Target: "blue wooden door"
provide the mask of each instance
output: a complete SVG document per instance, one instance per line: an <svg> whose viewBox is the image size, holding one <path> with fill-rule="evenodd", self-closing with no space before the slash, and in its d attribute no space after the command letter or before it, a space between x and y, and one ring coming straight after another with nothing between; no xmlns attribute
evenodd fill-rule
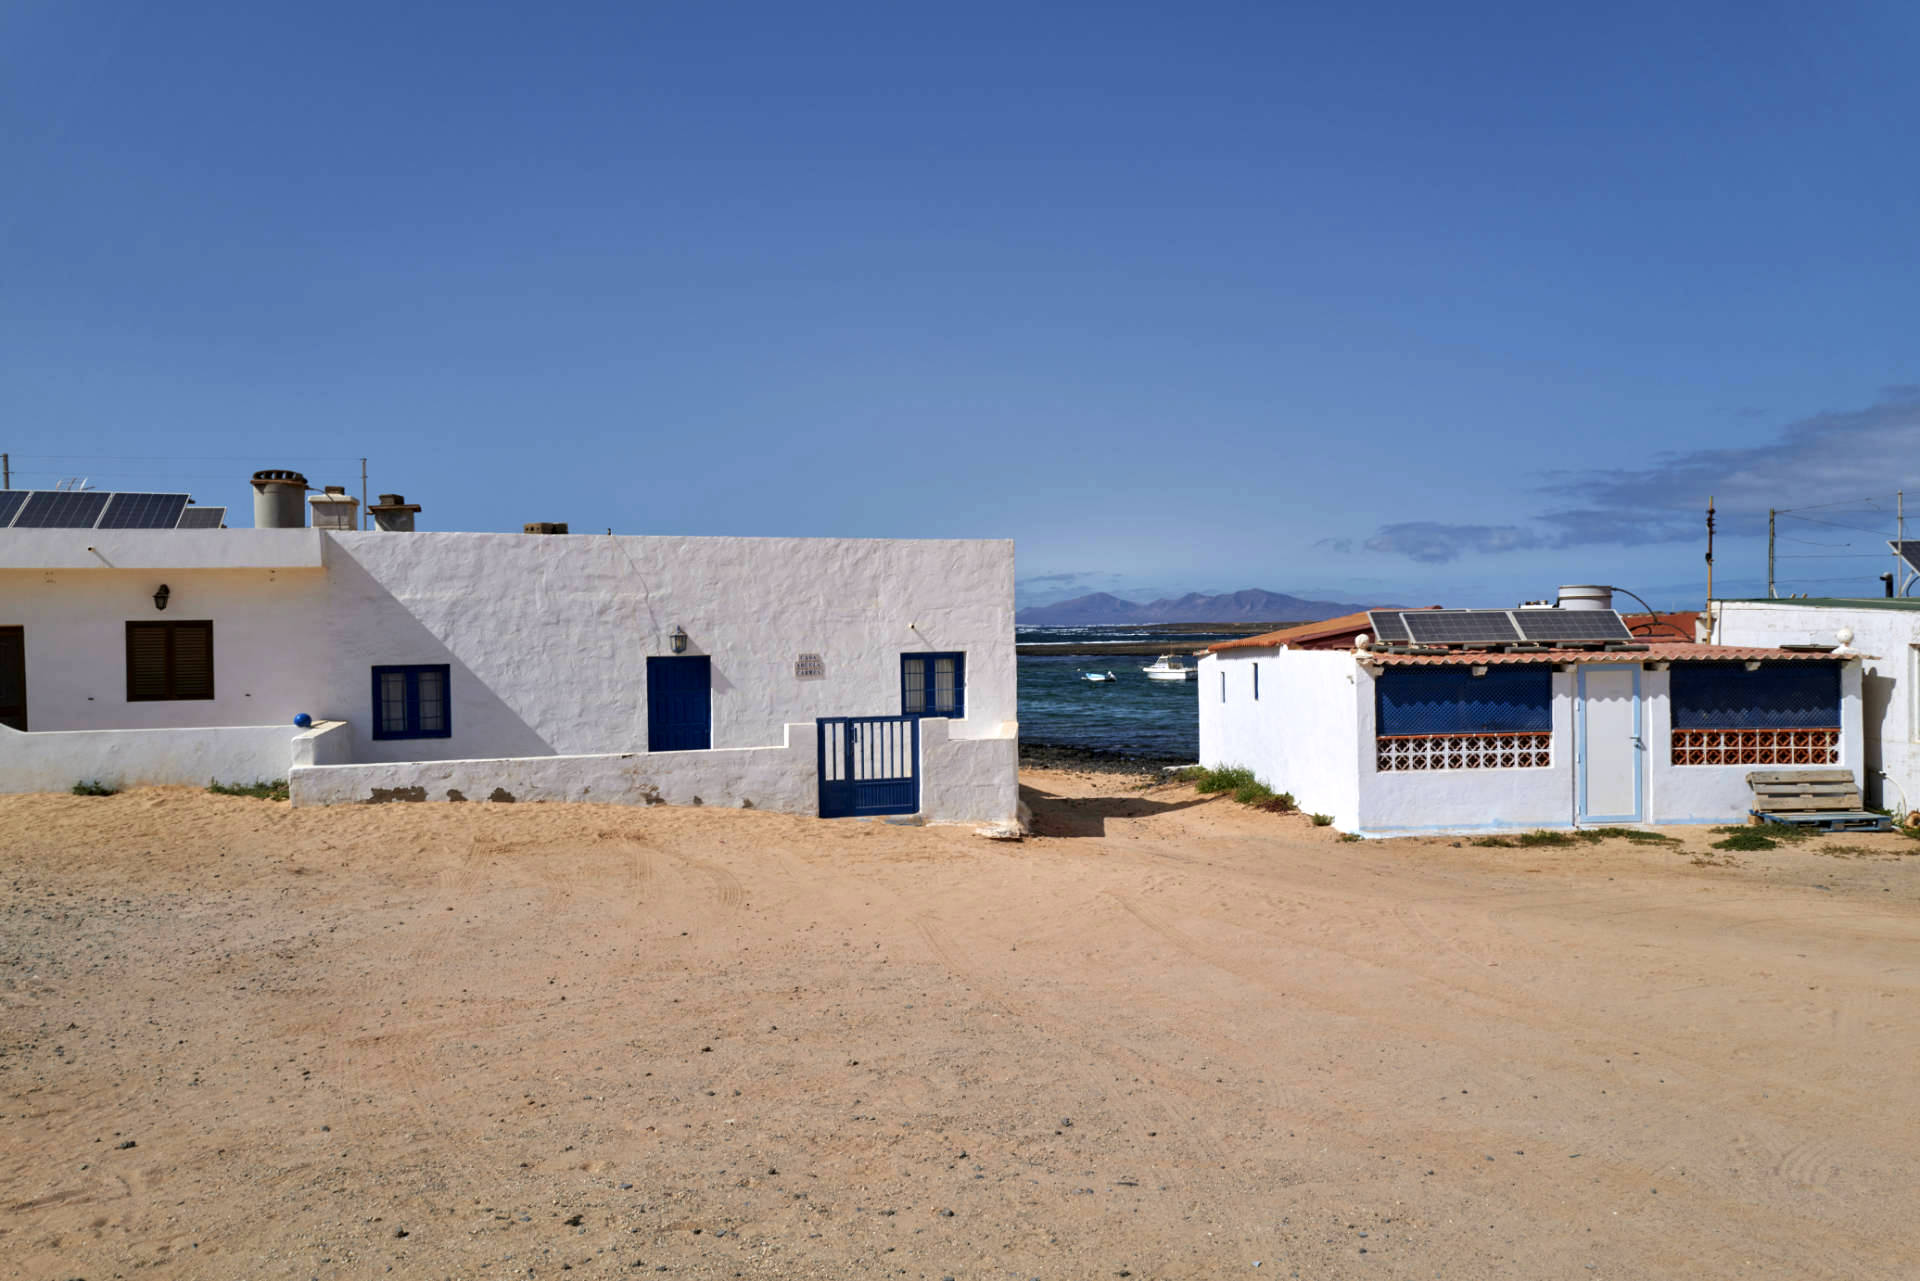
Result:
<svg viewBox="0 0 1920 1281"><path fill-rule="evenodd" d="M822 818L917 814L920 804L917 768L919 718L914 716L820 718L818 720L819 813Z"/></svg>
<svg viewBox="0 0 1920 1281"><path fill-rule="evenodd" d="M707 656L649 657L647 661L648 734L647 749L652 752L710 749L711 745L710 660Z"/></svg>

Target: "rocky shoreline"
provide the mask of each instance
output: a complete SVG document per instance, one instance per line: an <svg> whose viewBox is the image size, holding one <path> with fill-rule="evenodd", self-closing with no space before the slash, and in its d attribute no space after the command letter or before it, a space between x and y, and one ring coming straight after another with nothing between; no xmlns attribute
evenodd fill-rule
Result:
<svg viewBox="0 0 1920 1281"><path fill-rule="evenodd" d="M1087 747L1021 742L1018 761L1022 768L1063 770L1090 773L1159 777L1168 766L1190 765L1194 762L1168 757L1144 757Z"/></svg>

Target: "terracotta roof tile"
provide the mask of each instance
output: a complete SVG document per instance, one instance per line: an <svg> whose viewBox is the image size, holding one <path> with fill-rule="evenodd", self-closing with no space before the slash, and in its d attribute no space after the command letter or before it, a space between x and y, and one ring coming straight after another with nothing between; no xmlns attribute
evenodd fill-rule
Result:
<svg viewBox="0 0 1920 1281"><path fill-rule="evenodd" d="M1314 642L1328 642L1340 639L1348 639L1359 632L1372 630L1368 611L1364 611L1304 624L1264 634L1215 643L1202 652L1214 652L1242 648L1276 648L1283 645L1306 646Z"/></svg>
<svg viewBox="0 0 1920 1281"><path fill-rule="evenodd" d="M1676 641L1652 641L1645 651L1557 650L1529 653L1502 653L1482 651L1461 651L1445 654L1408 654L1368 653L1365 661L1382 666L1513 665L1555 663L1725 662L1736 661L1841 661L1858 655L1742 646L1709 645Z"/></svg>

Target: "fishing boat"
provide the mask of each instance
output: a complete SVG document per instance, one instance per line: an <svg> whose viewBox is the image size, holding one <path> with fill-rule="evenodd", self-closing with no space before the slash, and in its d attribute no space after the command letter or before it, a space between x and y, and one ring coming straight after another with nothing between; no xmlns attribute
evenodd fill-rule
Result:
<svg viewBox="0 0 1920 1281"><path fill-rule="evenodd" d="M1115 682L1117 677L1110 671L1103 674L1095 672L1082 672L1082 680L1093 683L1106 683Z"/></svg>
<svg viewBox="0 0 1920 1281"><path fill-rule="evenodd" d="M1166 681L1186 681L1192 674L1193 670L1171 654L1160 655L1155 663L1142 669L1148 679Z"/></svg>

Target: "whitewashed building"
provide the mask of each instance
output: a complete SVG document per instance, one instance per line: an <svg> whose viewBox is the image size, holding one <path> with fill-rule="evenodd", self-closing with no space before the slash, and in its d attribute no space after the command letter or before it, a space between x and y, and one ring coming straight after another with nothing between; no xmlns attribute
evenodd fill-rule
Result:
<svg viewBox="0 0 1920 1281"><path fill-rule="evenodd" d="M1330 815L1341 831L1367 836L1744 821L1753 802L1746 775L1757 768L1843 766L1859 774L1862 762L1861 659L1850 652L1634 639L1623 630L1610 641L1529 643L1521 633L1495 642L1381 643L1345 626L1323 629L1346 640L1344 648L1296 648L1300 630L1215 644L1198 663L1200 752L1203 765L1248 767L1273 790L1292 793L1302 810ZM1521 619L1522 611L1423 611L1419 626L1444 636L1455 614L1501 615L1505 627L1564 623L1565 619Z"/></svg>
<svg viewBox="0 0 1920 1281"><path fill-rule="evenodd" d="M121 785L289 778L295 804L393 800L566 800L747 806L802 813L918 815L932 821L1008 822L1018 811L1012 543L1002 541L701 538L410 532L412 512L393 502L379 531L356 531L357 512L331 517L345 528L132 528L0 526L0 791L64 790L81 779Z"/></svg>
<svg viewBox="0 0 1920 1281"><path fill-rule="evenodd" d="M1709 616L1714 638L1722 643L1747 645L1834 644L1843 632L1852 648L1862 654L1862 702L1866 804L1908 813L1920 808L1920 598L1869 597L1865 598L1773 598L1712 601Z"/></svg>

